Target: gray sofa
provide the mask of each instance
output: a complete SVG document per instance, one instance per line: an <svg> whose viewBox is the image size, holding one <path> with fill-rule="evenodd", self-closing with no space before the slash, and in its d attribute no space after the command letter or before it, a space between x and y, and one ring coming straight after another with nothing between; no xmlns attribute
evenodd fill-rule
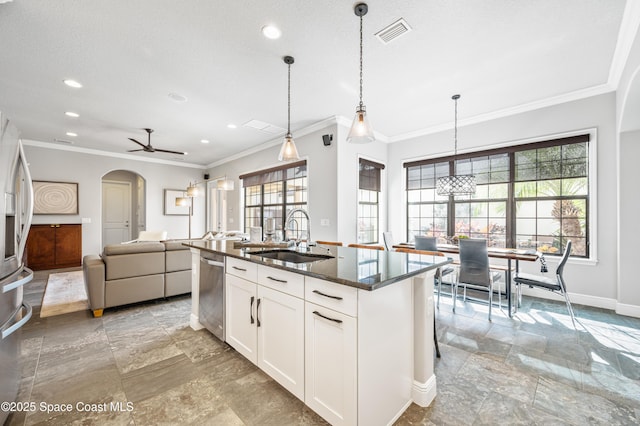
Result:
<svg viewBox="0 0 640 426"><path fill-rule="evenodd" d="M172 296L191 292L191 253L187 246L182 245L183 241L143 242L105 246L102 255L86 255L83 260L84 281L91 309L95 318L103 315L103 309L133 303Z"/></svg>

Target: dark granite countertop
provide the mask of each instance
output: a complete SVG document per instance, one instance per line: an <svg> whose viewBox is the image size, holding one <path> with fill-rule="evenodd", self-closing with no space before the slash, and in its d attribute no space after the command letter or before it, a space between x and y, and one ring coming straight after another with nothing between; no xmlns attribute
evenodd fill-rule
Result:
<svg viewBox="0 0 640 426"><path fill-rule="evenodd" d="M366 290L374 290L419 274L429 270L437 268L452 262L450 258L365 249L331 246L319 246L311 247L309 251L303 249L298 251L303 254L309 253L329 255L333 258L306 263L294 263L257 256L256 253L273 249L247 248L238 249L234 248L234 241L228 240L213 240L211 241L194 241L184 242L186 246L205 251L233 257L268 266L282 269L325 280Z"/></svg>

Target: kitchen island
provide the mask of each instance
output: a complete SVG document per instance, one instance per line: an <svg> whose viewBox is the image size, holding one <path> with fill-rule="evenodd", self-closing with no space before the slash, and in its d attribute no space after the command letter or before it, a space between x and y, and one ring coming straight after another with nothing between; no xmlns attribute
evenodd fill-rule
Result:
<svg viewBox="0 0 640 426"><path fill-rule="evenodd" d="M192 302L191 327L200 329L200 276L201 256L211 254L224 256L224 340L333 425L363 425L392 424L412 402L427 407L436 395L436 381L433 372L434 349L433 342L433 277L437 268L452 262L448 258L354 248L318 246L300 250L234 249L234 241L189 241L192 254Z"/></svg>

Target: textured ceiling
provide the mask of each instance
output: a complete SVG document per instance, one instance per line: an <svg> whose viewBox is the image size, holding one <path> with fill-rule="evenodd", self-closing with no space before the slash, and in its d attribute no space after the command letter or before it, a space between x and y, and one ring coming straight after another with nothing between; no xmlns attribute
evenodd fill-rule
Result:
<svg viewBox="0 0 640 426"><path fill-rule="evenodd" d="M157 148L188 151L187 163L208 164L281 136L241 126L254 118L286 129L286 67L281 57L292 54L292 132L335 115L352 118L358 101L358 19L353 12L354 3L342 0L215 1L211 0L16 0L0 5L0 110L18 125L24 138L48 143L72 139L74 146L123 153L136 147L127 137L145 141L144 127L153 128L152 144ZM460 120L607 85L626 2L614 0L462 1L371 0L364 21L364 101L375 129L392 140L453 121L452 93L460 93L459 114ZM402 17L413 30L384 46L373 34ZM277 41L264 38L259 29L269 22L278 25L284 34ZM82 89L70 89L61 82L72 77L85 85ZM186 96L189 101L179 104L168 97L169 92ZM174 154L135 154L173 160ZM81 118L66 118L64 111L78 112ZM65 135L69 130L79 134L75 139ZM226 127L230 122L239 125L234 131ZM212 141L207 145L200 143L201 138Z"/></svg>

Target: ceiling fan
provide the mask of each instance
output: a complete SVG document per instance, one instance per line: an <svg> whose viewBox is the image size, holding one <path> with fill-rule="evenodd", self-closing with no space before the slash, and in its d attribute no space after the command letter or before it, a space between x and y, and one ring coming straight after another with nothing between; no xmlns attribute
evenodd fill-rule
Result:
<svg viewBox="0 0 640 426"><path fill-rule="evenodd" d="M126 152L137 152L141 151L148 152L159 152L175 154L182 155L186 154L183 152L168 150L161 149L157 149L152 146L150 142L151 133L155 130L146 128L142 130L145 130L148 135L148 142L146 145L132 138L127 138L135 143L136 143L142 147L141 149L129 150Z"/></svg>

